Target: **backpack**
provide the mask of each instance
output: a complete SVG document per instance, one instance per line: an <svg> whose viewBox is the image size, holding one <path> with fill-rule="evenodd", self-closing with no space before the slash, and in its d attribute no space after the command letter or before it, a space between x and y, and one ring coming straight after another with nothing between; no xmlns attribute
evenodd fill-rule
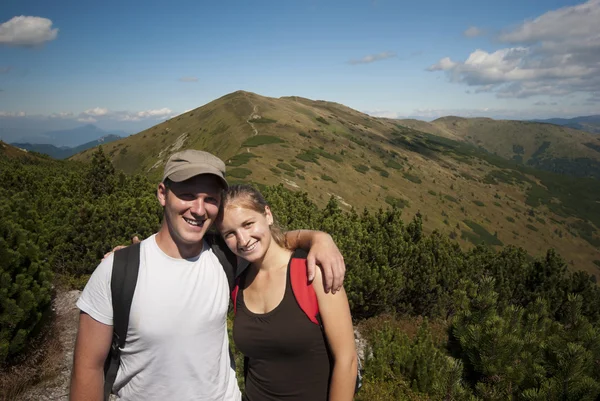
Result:
<svg viewBox="0 0 600 401"><path fill-rule="evenodd" d="M298 248L293 254L290 263L289 272L292 291L299 306L312 323L319 325L320 328L324 335L324 328L320 318L318 300L312 284L307 282L307 269L306 252ZM239 292L240 278L235 279L235 285L231 293L233 303L234 313L236 313L237 307L237 296ZM359 358L357 358L358 363L358 367L355 390L355 394L362 386L362 366ZM248 364L246 358L244 358L244 365ZM243 370L246 371L246 365Z"/></svg>
<svg viewBox="0 0 600 401"><path fill-rule="evenodd" d="M113 312L113 336L110 350L104 364L104 401L108 400L114 384L120 364L120 351L125 345L128 327L130 311L139 271L140 253L140 242L114 252L114 257L111 280L111 289ZM205 238L213 252L217 257L227 276L230 290L234 287L236 277L237 257L230 252L220 236L212 233L206 233Z"/></svg>

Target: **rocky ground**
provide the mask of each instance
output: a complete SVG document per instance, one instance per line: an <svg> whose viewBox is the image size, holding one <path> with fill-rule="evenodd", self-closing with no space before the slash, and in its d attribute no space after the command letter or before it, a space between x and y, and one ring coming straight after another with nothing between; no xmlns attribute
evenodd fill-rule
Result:
<svg viewBox="0 0 600 401"><path fill-rule="evenodd" d="M47 374L49 376L26 390L17 397L17 400L30 401L47 401L68 400L68 389L72 363L74 345L76 336L79 310L75 305L81 291L69 291L57 295L53 303L53 308L56 315L55 326L51 332L57 336L56 347L48 353L48 358L55 358L54 362L47 361L43 362L49 366Z"/></svg>

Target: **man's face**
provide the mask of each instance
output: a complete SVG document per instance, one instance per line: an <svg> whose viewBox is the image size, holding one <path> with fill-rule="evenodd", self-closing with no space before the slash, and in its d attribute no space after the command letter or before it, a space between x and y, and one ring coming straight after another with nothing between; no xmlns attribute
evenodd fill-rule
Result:
<svg viewBox="0 0 600 401"><path fill-rule="evenodd" d="M167 223L172 240L179 246L184 247L200 246L205 233L217 217L221 200L222 187L218 178L210 174L202 174L181 182L171 182L168 189L163 183L159 184L158 191L159 201L164 208L164 218Z"/></svg>

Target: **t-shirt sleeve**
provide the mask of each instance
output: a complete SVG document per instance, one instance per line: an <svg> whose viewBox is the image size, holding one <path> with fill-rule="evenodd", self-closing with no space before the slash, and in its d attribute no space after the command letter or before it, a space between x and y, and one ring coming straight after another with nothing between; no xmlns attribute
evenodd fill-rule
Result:
<svg viewBox="0 0 600 401"><path fill-rule="evenodd" d="M103 260L94 271L84 289L77 302L77 307L83 312L91 316L94 320L107 325L113 325L113 317L111 287L112 266L113 264L114 252L111 255Z"/></svg>

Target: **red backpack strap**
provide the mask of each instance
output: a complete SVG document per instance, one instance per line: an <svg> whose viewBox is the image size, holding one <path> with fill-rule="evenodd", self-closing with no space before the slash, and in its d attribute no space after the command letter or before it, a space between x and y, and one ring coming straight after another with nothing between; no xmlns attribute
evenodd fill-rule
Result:
<svg viewBox="0 0 600 401"><path fill-rule="evenodd" d="M317 318L319 311L317 296L311 283L308 283L307 272L307 262L305 258L296 258L294 254L291 260L290 265L290 278L292 290L296 300L303 311L312 322L320 326L320 324Z"/></svg>
<svg viewBox="0 0 600 401"><path fill-rule="evenodd" d="M236 313L237 305L237 297L239 290L240 281L239 277L235 280L235 284L231 292L231 297L233 304L234 314Z"/></svg>

